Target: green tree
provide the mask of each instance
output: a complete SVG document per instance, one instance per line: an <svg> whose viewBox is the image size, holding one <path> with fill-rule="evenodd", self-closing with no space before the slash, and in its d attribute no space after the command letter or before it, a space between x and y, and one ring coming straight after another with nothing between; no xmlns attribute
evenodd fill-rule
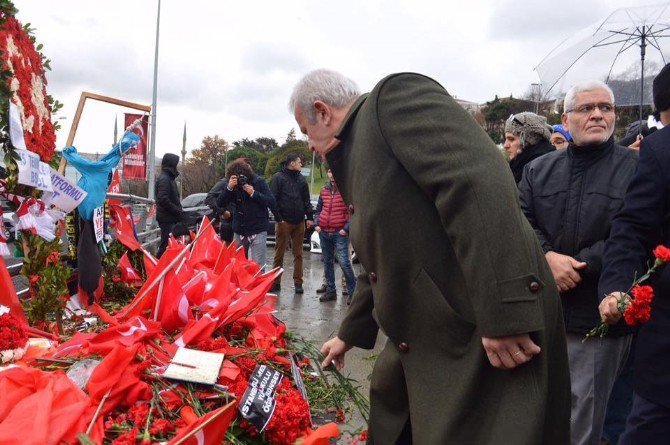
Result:
<svg viewBox="0 0 670 445"><path fill-rule="evenodd" d="M235 159L244 158L248 159L254 171L261 175L264 175L266 164L268 159L268 155L252 148L244 146L240 146L233 149L228 152L228 161L229 163Z"/></svg>
<svg viewBox="0 0 670 445"><path fill-rule="evenodd" d="M233 142L232 144L235 148L244 147L248 147L253 149L261 153L269 153L279 148L279 144L274 138L266 137L259 137L254 140L248 138L244 138Z"/></svg>

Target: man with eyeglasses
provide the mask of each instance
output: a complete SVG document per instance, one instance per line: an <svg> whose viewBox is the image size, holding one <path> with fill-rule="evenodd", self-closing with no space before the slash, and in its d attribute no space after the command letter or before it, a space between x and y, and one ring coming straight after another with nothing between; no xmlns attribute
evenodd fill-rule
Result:
<svg viewBox="0 0 670 445"><path fill-rule="evenodd" d="M613 135L615 120L614 98L611 89L599 80L574 85L565 96L562 125L573 137L567 149L554 152L537 159L526 166L519 188L522 209L537 235L561 296L566 328L572 393L571 444L576 445L597 445L601 437L607 401L616 378L627 357L632 337L632 329L622 323L612 326L604 339L583 342L585 334L600 322L598 307L601 297L598 292L598 281L601 273L604 244L609 235L611 222L615 214L621 207L626 190L637 164L637 154L628 148L614 144Z"/></svg>

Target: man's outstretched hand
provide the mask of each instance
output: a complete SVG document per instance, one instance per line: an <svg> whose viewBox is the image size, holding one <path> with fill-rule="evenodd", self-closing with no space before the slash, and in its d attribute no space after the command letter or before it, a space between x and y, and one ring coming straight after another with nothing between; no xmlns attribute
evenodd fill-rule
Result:
<svg viewBox="0 0 670 445"><path fill-rule="evenodd" d="M488 358L492 366L501 369L511 369L530 361L534 355L540 354L541 348L533 342L528 334L520 334L518 335L499 337L482 337L482 344L486 352Z"/></svg>
<svg viewBox="0 0 670 445"><path fill-rule="evenodd" d="M322 345L320 352L325 356L325 358L321 365L324 368L328 367L332 362L338 370L342 370L344 366L344 354L352 348L352 347L336 336Z"/></svg>

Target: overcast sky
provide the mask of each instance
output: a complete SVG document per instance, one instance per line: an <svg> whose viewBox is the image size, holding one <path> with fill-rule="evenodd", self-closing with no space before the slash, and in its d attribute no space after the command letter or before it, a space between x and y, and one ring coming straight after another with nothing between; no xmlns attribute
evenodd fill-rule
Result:
<svg viewBox="0 0 670 445"><path fill-rule="evenodd" d="M520 95L539 79L533 69L560 41L604 17L617 8L659 2L639 0L534 0L480 0L458 1L432 0L341 0L336 2L292 1L163 0L161 6L156 147L157 155L181 151L183 126L187 123L187 151L198 147L203 137L217 135L231 142L241 138L274 137L281 143L290 129L297 128L286 106L294 83L309 70L322 67L338 70L356 81L363 91L368 91L385 75L400 71L413 71L429 75L442 83L453 96L480 103L498 96ZM47 73L49 93L64 104L57 148L63 147L82 90L149 105L152 97L157 0L75 1L14 0L22 23L31 22L43 52L51 61L52 71ZM114 118L118 115L121 128L123 108L88 101L73 145L83 152L106 152L112 143Z"/></svg>

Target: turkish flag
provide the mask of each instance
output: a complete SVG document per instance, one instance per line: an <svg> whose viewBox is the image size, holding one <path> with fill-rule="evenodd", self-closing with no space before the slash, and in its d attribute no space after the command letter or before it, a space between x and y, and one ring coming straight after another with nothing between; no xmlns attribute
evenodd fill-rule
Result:
<svg viewBox="0 0 670 445"><path fill-rule="evenodd" d="M16 294L14 285L5 265L4 260L0 256L0 304L9 308L11 314L27 326L28 324L24 312Z"/></svg>
<svg viewBox="0 0 670 445"><path fill-rule="evenodd" d="M112 178L111 182L108 188L108 193L120 194L121 190L118 169L115 169ZM122 201L118 199L108 199L107 201L109 205L121 205Z"/></svg>
<svg viewBox="0 0 670 445"><path fill-rule="evenodd" d="M302 439L301 445L328 445L331 438L337 438L340 436L338 425L332 422L319 427L315 430L310 432L307 436Z"/></svg>
<svg viewBox="0 0 670 445"><path fill-rule="evenodd" d="M160 306L158 307L159 321L162 327L166 332L170 333L186 325L193 317L192 313L190 309L191 304L185 294L179 281L174 272L171 269L165 276L160 295L156 296L160 299Z"/></svg>
<svg viewBox="0 0 670 445"><path fill-rule="evenodd" d="M232 401L226 405L207 414L199 418L179 432L173 439L168 442L168 445L174 445L178 443L185 445L220 445L223 441L227 429L236 414L235 405L237 401Z"/></svg>
<svg viewBox="0 0 670 445"><path fill-rule="evenodd" d="M125 252L122 256L120 260L118 265L121 276L121 280L128 285L132 285L138 282L142 282L142 278L140 274L134 269L128 257L128 252Z"/></svg>
<svg viewBox="0 0 670 445"><path fill-rule="evenodd" d="M136 237L134 225L130 209L126 207L118 205L110 205L110 214L115 235L120 242L130 250L135 251L142 248Z"/></svg>
<svg viewBox="0 0 670 445"><path fill-rule="evenodd" d="M196 241L190 254L187 262L193 267L198 264L202 264L210 268L214 267L221 250L225 246L214 229L206 215L203 219L200 229L198 233L199 237Z"/></svg>
<svg viewBox="0 0 670 445"><path fill-rule="evenodd" d="M93 338L89 339L86 343L90 352L103 355L107 354L118 346L127 348L142 342L148 341L158 336L160 329L159 324L143 317L135 317L125 323L109 327L98 334Z"/></svg>

